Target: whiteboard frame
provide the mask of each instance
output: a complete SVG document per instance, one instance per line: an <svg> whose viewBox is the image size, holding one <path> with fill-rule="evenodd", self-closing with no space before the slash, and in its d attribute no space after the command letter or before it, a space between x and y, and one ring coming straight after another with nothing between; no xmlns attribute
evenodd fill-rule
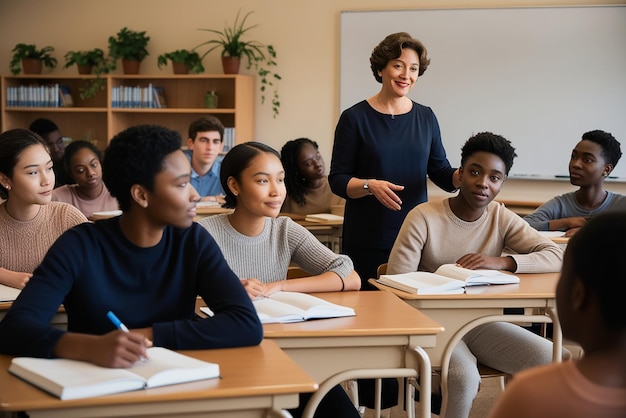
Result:
<svg viewBox="0 0 626 418"><path fill-rule="evenodd" d="M569 154L583 133L596 128L611 132L621 144L622 152L626 152L626 5L566 6L487 8L472 8L342 11L340 21L339 112L379 91L381 85L376 82L369 67L369 59L372 49L389 33L405 31L424 42L432 62L409 95L413 100L431 107L438 118L449 161L456 166L460 161L460 148L471 135L483 131L491 131L510 139L519 154L510 173L512 177L536 179L554 179L568 174ZM626 181L626 157L622 157L611 176L616 181ZM534 48L523 53L515 53L521 46L531 44ZM600 96L599 101L587 99Z"/></svg>

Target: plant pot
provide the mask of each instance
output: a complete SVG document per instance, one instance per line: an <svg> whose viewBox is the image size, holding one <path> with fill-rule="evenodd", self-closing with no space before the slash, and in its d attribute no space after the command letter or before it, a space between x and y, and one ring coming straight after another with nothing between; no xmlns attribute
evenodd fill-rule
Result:
<svg viewBox="0 0 626 418"><path fill-rule="evenodd" d="M173 73L176 74L188 74L189 72L189 68L186 64L177 62L172 62Z"/></svg>
<svg viewBox="0 0 626 418"><path fill-rule="evenodd" d="M40 59L32 58L23 58L22 61L22 69L24 74L41 74L42 72L43 63Z"/></svg>
<svg viewBox="0 0 626 418"><path fill-rule="evenodd" d="M238 74L239 72L240 65L241 61L241 58L237 57L223 56L222 59L223 70L224 74Z"/></svg>
<svg viewBox="0 0 626 418"><path fill-rule="evenodd" d="M93 65L87 64L79 65L77 64L78 73L81 74L91 74L93 69Z"/></svg>
<svg viewBox="0 0 626 418"><path fill-rule="evenodd" d="M122 59L122 63L123 73L126 74L139 74L139 70L141 62L142 61L136 60L130 60Z"/></svg>

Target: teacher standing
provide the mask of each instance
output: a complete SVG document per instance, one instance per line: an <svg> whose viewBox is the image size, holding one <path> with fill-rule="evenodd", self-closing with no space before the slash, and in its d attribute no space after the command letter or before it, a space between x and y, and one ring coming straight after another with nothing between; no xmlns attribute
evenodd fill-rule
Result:
<svg viewBox="0 0 626 418"><path fill-rule="evenodd" d="M426 70L430 62L424 44L404 32L389 35L373 49L370 59L370 66L375 79L382 85L377 94L352 106L343 112L336 127L329 180L333 192L347 199L344 219L342 248L344 253L351 257L362 281L362 290L373 289L366 281L376 276L377 266L386 262L401 225L408 212L418 204L427 201L427 175L437 186L452 193L459 184L454 168L450 166L442 142L437 118L430 108L417 103L407 97L417 80Z"/></svg>

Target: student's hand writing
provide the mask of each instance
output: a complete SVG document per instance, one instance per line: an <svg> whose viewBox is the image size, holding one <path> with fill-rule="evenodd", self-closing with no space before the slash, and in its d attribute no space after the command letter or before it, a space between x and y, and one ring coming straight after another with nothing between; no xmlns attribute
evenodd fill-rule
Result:
<svg viewBox="0 0 626 418"><path fill-rule="evenodd" d="M0 283L5 285L19 289L23 289L33 275L31 273L17 272L5 269L0 269Z"/></svg>
<svg viewBox="0 0 626 418"><path fill-rule="evenodd" d="M477 269L485 269L500 270L515 271L516 267L516 263L512 257L492 257L477 253L472 253L464 255L455 262L461 267L474 270Z"/></svg>
<svg viewBox="0 0 626 418"><path fill-rule="evenodd" d="M376 198L379 202L389 209L397 211L401 209L402 202L398 195L393 191L400 191L404 189L404 186L394 184L384 180L369 180L368 185L369 190Z"/></svg>
<svg viewBox="0 0 626 418"><path fill-rule="evenodd" d="M128 368L138 361L148 358L146 348L152 345L152 342L146 338L140 333L132 332L126 332L119 330L115 330L99 337L97 342L91 347L89 347L91 362L105 367L118 368Z"/></svg>

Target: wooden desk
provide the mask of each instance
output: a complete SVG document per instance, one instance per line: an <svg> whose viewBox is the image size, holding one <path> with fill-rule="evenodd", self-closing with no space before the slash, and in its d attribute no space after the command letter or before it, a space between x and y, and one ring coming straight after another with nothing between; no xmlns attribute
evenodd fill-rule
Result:
<svg viewBox="0 0 626 418"><path fill-rule="evenodd" d="M202 205L198 205L196 208L196 216L194 220L196 221L205 217L225 213L232 213L234 209L223 208L220 206L214 205L216 206L210 205L206 206Z"/></svg>
<svg viewBox="0 0 626 418"><path fill-rule="evenodd" d="M379 283L371 278L369 283L380 289L399 296L410 305L445 326L445 331L437 336L437 346L426 350L430 357L434 367L441 367L443 400L442 411L444 411L447 398L447 374L452 351L461 338L470 330L481 324L497 321L516 322L553 322L553 361L560 361L562 352L562 335L556 312L555 291L560 273L543 273L539 274L519 274L520 284L467 287L465 294L447 295L419 295L407 293ZM524 311L537 311L545 313L544 315L503 315L503 308L529 308Z"/></svg>
<svg viewBox="0 0 626 418"><path fill-rule="evenodd" d="M220 364L221 378L84 399L62 401L8 373L11 356L0 356L0 412L26 411L31 418L129 416L190 417L218 417L223 418L266 417L270 413L281 417L280 409L297 407L299 392L311 392L317 389L315 381L281 350L275 342L264 340L260 346L228 349L181 351L187 355Z"/></svg>
<svg viewBox="0 0 626 418"><path fill-rule="evenodd" d="M437 334L443 331L443 327L422 313L411 308L389 292L371 292L351 291L346 292L317 293L313 294L328 301L354 308L357 316L283 324L264 324L265 338L276 341L285 352L320 383L320 387L305 409L304 417L310 417L325 393L334 386L344 381L358 378L397 377L420 377L425 401L420 404L423 416L430 416L431 367L429 358L422 347L434 347ZM412 417L413 407L408 410Z"/></svg>

